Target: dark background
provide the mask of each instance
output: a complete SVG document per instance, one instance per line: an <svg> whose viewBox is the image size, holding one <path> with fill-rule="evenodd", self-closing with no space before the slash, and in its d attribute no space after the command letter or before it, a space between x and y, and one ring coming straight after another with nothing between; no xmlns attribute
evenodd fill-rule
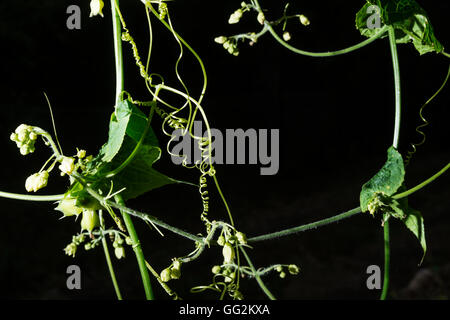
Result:
<svg viewBox="0 0 450 320"><path fill-rule="evenodd" d="M239 57L231 56L212 40L217 36L260 30L253 14L247 14L239 25L227 25L228 16L240 6L240 1L178 1L170 2L171 14L176 29L203 58L209 77L209 85L204 104L211 126L223 130L227 128L280 128L280 172L274 176L260 176L258 165L236 165L216 166L218 177L232 210L238 229L252 236L304 224L357 207L360 188L384 163L386 150L391 144L394 118L394 96L392 68L388 39L383 39L348 55L322 59L299 56L283 48L267 34L253 47L241 43ZM108 120L114 104L115 76L109 2L105 3L104 18L89 18L89 1L36 1L14 0L0 3L0 59L1 89L0 144L1 148L0 191L24 193L24 179L39 169L49 155L41 143L33 155L22 157L8 136L21 122L52 130L50 116L42 91L46 92L51 100L61 143L66 154L71 154L77 146L95 154L107 138ZM79 224L70 219L60 220L51 203L31 203L0 199L0 297L10 299L115 299L101 246L94 251L79 250L75 259L65 256L62 250L79 230ZM361 213L345 221L282 239L256 244L250 253L257 267L278 263L296 263L302 270L298 276L281 279L274 273L264 280L277 298L284 299L377 299L380 292L366 289L366 267L373 264L383 266L383 238L379 220ZM421 298L446 299L450 296L449 191L448 174L410 198L410 204L422 212L425 219L429 250L423 265L418 267L422 251L413 235L397 222L391 224L391 299ZM363 40L354 26L354 16L365 1L327 1L291 2L291 13L302 12L312 21L307 29L294 22L288 24L293 45L311 51L337 50ZM447 72L448 58L434 54L419 55L411 45L398 45L402 78L403 112L400 151L405 155L410 143L421 138L414 130L419 123L418 109L440 86ZM449 160L448 86L425 110L424 116L432 122L426 130L427 140L414 157L407 171L407 185L413 186L440 170ZM128 203L130 207L149 212L165 221L194 233L202 232L200 197L195 189L184 186L168 186ZM193 249L193 244L167 232L163 238L136 219L146 257L157 270L165 268L173 257L185 255ZM220 261L220 250L209 250L197 261L183 267L182 280L169 283L184 299L217 299L215 293L189 294L190 287L211 283L210 267ZM152 71L163 74L168 85L177 85L173 69L179 51L169 32L155 23ZM144 59L147 50L148 32L143 5L138 1L122 1L122 11ZM132 250L127 250L127 259L114 262L124 298L142 299L143 292ZM432 21L437 37L445 47L450 47L448 14L450 9L449 1L421 1ZM124 44L125 86L135 99L149 100L128 46ZM180 70L194 97L200 93L201 72L192 56L187 54ZM172 165L166 153L155 167L175 178L196 181L198 173ZM66 267L72 264L80 265L82 272L82 291L66 290ZM68 30L66 8L71 4L79 4L82 10L81 30ZM210 219L226 219L226 213L210 183L212 198ZM67 185L66 180L53 175L43 194L63 193ZM261 1L269 19L279 18L283 8L281 1ZM265 298L254 281L242 281L242 291L247 298ZM153 281L157 299L168 299L157 284ZM155 129L158 133L160 123L155 121ZM167 140L159 133L161 144Z"/></svg>

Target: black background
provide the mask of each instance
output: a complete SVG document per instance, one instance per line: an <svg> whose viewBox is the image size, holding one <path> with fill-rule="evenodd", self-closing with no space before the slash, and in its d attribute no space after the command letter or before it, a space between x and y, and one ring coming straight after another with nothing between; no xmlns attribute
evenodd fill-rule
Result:
<svg viewBox="0 0 450 320"><path fill-rule="evenodd" d="M318 220L358 206L360 188L384 163L386 149L391 145L394 119L394 96L392 68L388 39L382 39L352 54L329 58L312 58L297 55L280 46L268 34L252 47L241 43L239 57L231 56L212 40L217 36L259 30L253 14L247 14L239 25L227 25L228 16L240 6L240 1L178 1L170 2L171 15L176 29L202 57L210 78L204 105L212 128L280 128L280 170L276 176L260 176L258 165L235 165L217 166L218 177L240 230L252 236ZM38 170L49 155L41 143L33 155L22 157L8 136L22 122L51 130L51 121L42 91L48 94L52 104L60 140L66 154L74 153L77 146L95 154L107 138L108 120L114 104L115 77L112 34L109 3L104 6L105 18L89 18L89 1L36 1L14 0L0 3L0 59L1 89L0 144L1 148L0 191L24 193L25 178ZM80 227L70 219L61 220L50 203L30 203L0 199L0 297L11 299L114 299L114 293L101 248L87 252L79 250L75 259L65 256L62 250ZM380 292L366 289L366 267L373 264L383 266L383 239L379 219L362 214L342 222L282 239L256 244L251 254L257 267L278 263L295 263L301 267L300 275L282 280L275 273L264 279L275 295L282 299L377 299ZM392 255L391 298L448 298L450 294L449 230L450 216L448 177L444 176L410 199L410 204L421 211L425 218L429 250L423 265L418 268L422 250L414 238L400 223L392 223ZM312 51L336 50L358 43L362 38L354 26L354 16L365 1L329 1L291 2L291 12L303 12L312 22L306 29L293 21L288 25L293 45ZM411 45L398 45L402 78L403 110L400 150L404 155L410 143L421 138L413 131L419 123L418 109L441 85L448 67L448 58L434 54L419 55ZM427 141L414 157L407 171L407 185L413 186L440 170L449 160L448 102L450 93L447 88L424 110L432 125L426 128ZM196 190L185 186L168 186L128 203L130 207L149 212L167 222L195 233L202 232L200 199ZM172 257L181 256L193 249L193 244L167 232L163 238L136 219L146 257L157 270L165 269ZM201 259L183 267L183 280L169 283L184 298L207 299L218 298L214 293L190 294L190 287L210 284L210 267L220 261L220 250L209 250ZM177 85L173 69L179 49L170 34L155 22L152 71L163 74L168 85ZM138 1L122 1L122 12L144 58L147 49L148 33L143 5ZM124 298L142 299L143 291L133 253L129 249L127 260L114 262ZM442 44L449 48L448 1L422 1ZM136 68L128 44L124 44L125 86L135 99L150 100ZM200 93L201 73L194 59L187 54L180 70L193 95ZM197 172L173 166L166 153L155 167L175 178L196 181ZM82 291L66 290L66 268L71 264L80 265L82 272ZM82 10L81 30L68 30L66 8L71 4L79 4ZM279 17L284 6L279 1L260 1L270 20ZM55 174L42 194L62 193L68 184ZM242 281L242 291L247 298L265 298L254 281ZM227 214L212 190L211 219L225 219ZM419 282L414 290L408 287L416 276L425 278L426 286ZM167 298L154 280L156 298ZM161 143L167 140L159 133Z"/></svg>

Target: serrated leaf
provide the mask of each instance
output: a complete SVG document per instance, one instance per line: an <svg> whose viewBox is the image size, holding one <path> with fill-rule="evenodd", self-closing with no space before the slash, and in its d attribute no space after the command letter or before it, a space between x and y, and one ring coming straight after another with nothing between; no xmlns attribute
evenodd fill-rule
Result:
<svg viewBox="0 0 450 320"><path fill-rule="evenodd" d="M367 0L367 2L363 7L356 15L356 27L363 36L370 37L376 33L377 29L371 29L367 27L367 21L371 15L367 13L367 8L372 5L377 5L380 9L380 16L382 23L393 26L395 30L396 43L412 43L416 49L421 55L433 51L437 53L442 52L444 48L434 35L434 32L428 16L424 9L418 5L416 1L412 0Z"/></svg>
<svg viewBox="0 0 450 320"><path fill-rule="evenodd" d="M424 220L420 212L409 207L405 211L407 217L403 221L407 228L415 235L419 242L423 250L423 255L419 265L422 263L425 256L427 250L427 246L425 237L425 233Z"/></svg>
<svg viewBox="0 0 450 320"><path fill-rule="evenodd" d="M367 212L369 202L373 199L377 193L381 193L385 195L390 196L397 192L397 191L403 184L405 172L403 160L401 155L392 145L388 150L388 154L387 161L377 174L376 174L367 182L363 186L360 195L360 205L363 212Z"/></svg>

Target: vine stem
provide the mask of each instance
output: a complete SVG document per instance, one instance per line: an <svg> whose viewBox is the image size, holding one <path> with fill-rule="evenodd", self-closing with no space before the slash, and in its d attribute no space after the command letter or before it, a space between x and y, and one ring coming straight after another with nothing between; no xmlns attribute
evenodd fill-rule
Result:
<svg viewBox="0 0 450 320"><path fill-rule="evenodd" d="M121 26L120 17L118 11L118 0L110 0L113 28L115 60L116 74L116 105L120 100L121 93L124 89L123 57L121 39ZM154 298L148 271L146 267L144 255L133 223L130 216L126 212L121 210L121 213L125 223L128 232L133 242L133 249L135 253L139 268L147 300L153 300ZM124 205L124 201L121 195L116 195L115 199L117 203Z"/></svg>
<svg viewBox="0 0 450 320"><path fill-rule="evenodd" d="M247 239L248 243L253 242L268 240L275 238L281 237L308 230L318 228L318 227L333 223L360 213L362 208L358 207L353 209L335 216L304 225L292 228L286 229L281 231L259 236L254 237Z"/></svg>
<svg viewBox="0 0 450 320"><path fill-rule="evenodd" d="M437 173L428 179L416 186L402 193L393 196L394 199L398 199L409 196L411 194L421 189L427 185L432 182L447 171L450 167L450 161L446 166Z"/></svg>
<svg viewBox="0 0 450 320"><path fill-rule="evenodd" d="M18 200L27 201L46 202L50 202L62 200L64 198L64 194L54 195L36 195L22 194L12 193L0 191L0 197Z"/></svg>
<svg viewBox="0 0 450 320"><path fill-rule="evenodd" d="M401 115L401 91L400 72L396 41L395 35L395 31L393 26L389 26L388 32L389 36L389 41L393 67L394 76L395 94L395 119L393 141L393 147L398 150L399 139L400 135ZM389 289L390 275L390 236L389 219L384 224L384 261L385 259L384 268L384 276L382 292L379 300L385 300Z"/></svg>
<svg viewBox="0 0 450 320"><path fill-rule="evenodd" d="M123 300L122 297L119 286L118 285L114 270L110 256L108 247L105 235L103 233L102 240L102 244L104 251L105 257L110 274L111 278L118 300ZM102 234L103 232L105 227L102 210L101 209L99 214L100 220L100 225L102 229Z"/></svg>
<svg viewBox="0 0 450 320"><path fill-rule="evenodd" d="M133 250L135 253L137 259L140 272L147 300L154 300L154 297L151 285L150 278L146 264L146 260L145 260L143 252L139 239L133 223L129 214L128 215L125 211L121 211L124 222L133 243ZM116 195L115 198L116 202L121 205L125 205L123 199L121 195Z"/></svg>

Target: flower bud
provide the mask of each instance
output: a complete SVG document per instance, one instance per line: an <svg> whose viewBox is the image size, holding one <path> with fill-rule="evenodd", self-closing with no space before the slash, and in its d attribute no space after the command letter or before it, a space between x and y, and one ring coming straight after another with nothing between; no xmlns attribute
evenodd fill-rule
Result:
<svg viewBox="0 0 450 320"><path fill-rule="evenodd" d="M76 254L77 247L74 243L70 243L69 246L68 244L64 250L66 255L70 256L75 257L75 252Z"/></svg>
<svg viewBox="0 0 450 320"><path fill-rule="evenodd" d="M240 244L246 244L247 242L247 238L245 234L241 232L237 232L235 236L236 236L236 238Z"/></svg>
<svg viewBox="0 0 450 320"><path fill-rule="evenodd" d="M223 236L219 236L217 241L218 245L223 246L225 243L225 238Z"/></svg>
<svg viewBox="0 0 450 320"><path fill-rule="evenodd" d="M122 247L116 247L114 251L116 258L120 260L120 259L125 257L125 249Z"/></svg>
<svg viewBox="0 0 450 320"><path fill-rule="evenodd" d="M59 168L63 173L68 174L70 175L75 169L75 159L71 157L63 157L63 161L62 159L61 164L59 167Z"/></svg>
<svg viewBox="0 0 450 320"><path fill-rule="evenodd" d="M293 264L292 264L288 266L288 270L291 275L297 275L299 272L299 267Z"/></svg>
<svg viewBox="0 0 450 320"><path fill-rule="evenodd" d="M73 198L65 198L59 202L58 206L54 209L63 213L65 217L72 216L78 216L83 210L83 209L76 206L77 199Z"/></svg>
<svg viewBox="0 0 450 320"><path fill-rule="evenodd" d="M90 5L91 12L89 17L93 17L94 16L99 15L102 17L103 17L102 8L103 10L104 4L102 0L91 0Z"/></svg>
<svg viewBox="0 0 450 320"><path fill-rule="evenodd" d="M283 38L285 41L289 41L291 38L291 37L290 33L286 31L286 32L283 33Z"/></svg>
<svg viewBox="0 0 450 320"><path fill-rule="evenodd" d="M235 254L234 249L230 243L226 243L223 248L222 253L224 258L224 262L226 263L230 263L234 260L235 256Z"/></svg>
<svg viewBox="0 0 450 320"><path fill-rule="evenodd" d="M286 273L284 271L279 274L280 278L284 279L286 277Z"/></svg>
<svg viewBox="0 0 450 320"><path fill-rule="evenodd" d="M171 279L179 279L181 276L181 271L179 269L175 269L172 267L170 271L171 271L170 276L171 274Z"/></svg>
<svg viewBox="0 0 450 320"><path fill-rule="evenodd" d="M170 268L167 268L165 269L161 272L160 277L163 282L167 282L171 280L171 272Z"/></svg>
<svg viewBox="0 0 450 320"><path fill-rule="evenodd" d="M35 192L47 186L49 174L48 171L43 171L39 173L36 173L27 178L25 185L26 190L29 192L33 191L34 192Z"/></svg>
<svg viewBox="0 0 450 320"><path fill-rule="evenodd" d="M234 13L230 15L228 22L230 24L235 24L239 22L242 16L243 12L241 9L239 9L234 12Z"/></svg>
<svg viewBox="0 0 450 320"><path fill-rule="evenodd" d="M216 265L214 266L213 266L212 270L211 270L213 274L219 274L221 271L221 267L217 265Z"/></svg>
<svg viewBox="0 0 450 320"><path fill-rule="evenodd" d="M310 23L309 19L305 16L301 14L299 17L300 22L305 26L308 26Z"/></svg>
<svg viewBox="0 0 450 320"><path fill-rule="evenodd" d="M81 226L82 230L85 230L91 233L93 229L99 225L99 220L98 215L96 211L90 210L83 210L83 216L81 222Z"/></svg>
<svg viewBox="0 0 450 320"><path fill-rule="evenodd" d="M77 156L79 159L83 159L86 155L86 150L77 150Z"/></svg>
<svg viewBox="0 0 450 320"><path fill-rule="evenodd" d="M227 37L223 36L218 36L220 37L216 37L214 40L215 42L219 44L223 44L227 41Z"/></svg>
<svg viewBox="0 0 450 320"><path fill-rule="evenodd" d="M257 17L257 21L262 25L264 24L265 20L265 16L263 12L259 12Z"/></svg>

